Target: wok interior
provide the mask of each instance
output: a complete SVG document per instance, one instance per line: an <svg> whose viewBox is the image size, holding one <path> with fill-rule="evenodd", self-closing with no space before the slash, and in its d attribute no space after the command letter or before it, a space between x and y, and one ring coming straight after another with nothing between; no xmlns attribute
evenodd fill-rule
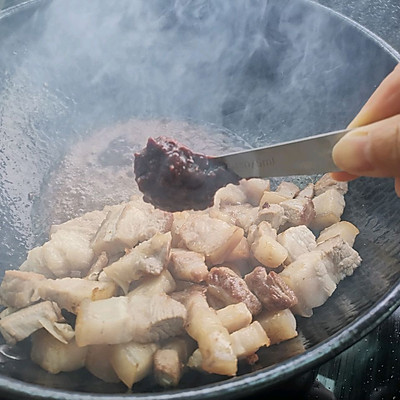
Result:
<svg viewBox="0 0 400 400"><path fill-rule="evenodd" d="M394 67L396 60L390 52L344 19L312 3L276 0L247 2L175 1L133 2L73 2L36 2L0 19L0 84L1 96L0 189L1 269L18 268L29 249L45 240L50 225L56 218L48 200L54 187L62 188L67 179L79 188L78 173L73 169L83 158L87 167L90 156L101 162L101 155L116 146L125 154L105 166L109 174L103 186L98 181L96 188L80 197L79 204L68 211L77 214L98 206L90 201L90 194L103 191L103 204L129 195L129 189L110 198L110 179L122 168L126 168L126 179L133 184L134 178L129 173L132 152L142 147L155 128L177 138L197 151L221 153L251 146L263 145L342 128L347 125L376 86ZM300 337L260 352L260 361L251 369L261 369L318 345L362 315L395 285L399 278L399 213L395 212L399 202L394 193L392 180L361 179L351 182L344 216L361 230L355 245L364 262L353 276L341 282L331 299L309 319L298 318ZM125 392L123 385L107 384L81 372L51 376L27 361L6 360L2 366L2 374L26 381L69 390L112 393ZM226 378L193 373L185 374L179 388L187 388L219 381ZM135 385L134 392L146 392L154 389L150 378ZM104 148L98 145L97 137L106 137ZM249 367L241 366L240 374L251 372ZM306 182L314 177L300 177L297 182ZM71 158L75 160L71 165L64 162Z"/></svg>

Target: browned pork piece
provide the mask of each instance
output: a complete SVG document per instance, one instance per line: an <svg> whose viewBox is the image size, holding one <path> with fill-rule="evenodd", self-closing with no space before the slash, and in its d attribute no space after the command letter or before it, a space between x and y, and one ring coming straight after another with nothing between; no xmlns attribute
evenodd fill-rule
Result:
<svg viewBox="0 0 400 400"><path fill-rule="evenodd" d="M134 340L139 343L146 343L159 341L182 333L183 327L186 320L186 309L182 304L163 293L154 293L150 295L136 294L129 297L123 296L102 300L94 301L84 300L78 310L75 328L76 341L79 346L102 344L113 344L126 343Z"/></svg>
<svg viewBox="0 0 400 400"><path fill-rule="evenodd" d="M335 236L317 245L317 250L323 251L332 262L327 264L327 269L330 274L332 279L336 284L347 276L351 276L356 268L360 265L362 260L357 251L352 248L341 236Z"/></svg>
<svg viewBox="0 0 400 400"><path fill-rule="evenodd" d="M315 192L315 196L318 196L323 193L332 188L336 189L339 193L343 195L347 193L348 189L348 182L340 182L335 180L330 176L332 175L328 173L326 174L325 174L315 183L314 188Z"/></svg>
<svg viewBox="0 0 400 400"><path fill-rule="evenodd" d="M315 212L315 217L312 223L311 227L316 230L321 230L335 223L339 222L343 213L345 205L344 195L335 188L332 188L327 190L321 194L313 198L312 203L313 201Z"/></svg>
<svg viewBox="0 0 400 400"><path fill-rule="evenodd" d="M264 307L269 310L280 310L293 307L297 304L297 299L294 293L280 277L279 275L273 271L269 272L268 275L264 267L256 267L253 271L244 277L246 283L249 288L256 296Z"/></svg>
<svg viewBox="0 0 400 400"><path fill-rule="evenodd" d="M170 230L173 218L172 214L155 208L138 197L137 197L110 210L96 234L92 242L92 247L95 253L99 254L104 250L108 256L119 254L124 252L125 248L132 248L141 242L149 239L157 233L164 233Z"/></svg>
<svg viewBox="0 0 400 400"><path fill-rule="evenodd" d="M153 363L153 356L158 347L156 343L148 343L144 344L131 342L129 343L125 343L114 345L111 350L110 362L119 379L130 389L133 385L133 384L143 379L151 372Z"/></svg>
<svg viewBox="0 0 400 400"><path fill-rule="evenodd" d="M185 302L188 314L187 319L186 330L191 337L197 341L202 358L201 366L204 371L217 374L232 376L236 374L237 370L237 358L233 351L230 336L228 330L223 326L214 309L210 308L204 296L199 292L193 290Z"/></svg>
<svg viewBox="0 0 400 400"><path fill-rule="evenodd" d="M255 318L261 325L265 331L267 335L270 340L270 345L276 344L289 339L296 337L298 333L296 329L296 320L293 314L290 309L286 309L282 310L276 311L271 311L265 310Z"/></svg>
<svg viewBox="0 0 400 400"><path fill-rule="evenodd" d="M63 343L55 338L45 330L42 329L32 334L31 360L37 364L45 370L53 374L72 371L82 368L85 364L85 360L87 352L87 347L77 347L74 339L67 343Z"/></svg>
<svg viewBox="0 0 400 400"><path fill-rule="evenodd" d="M247 239L250 245L250 249L252 254L258 262L267 267L274 268L278 267L286 260L288 253L286 249L276 240L277 236L276 230L272 228L268 222L264 221L259 224L260 225L250 227Z"/></svg>
<svg viewBox="0 0 400 400"><path fill-rule="evenodd" d="M215 218L210 217L206 214L193 214L189 218L185 218L181 226L176 228L172 235L177 235L179 238L173 238L173 243L180 243L180 247L185 247L188 249L205 255L207 264L214 265L222 263L230 252L236 247L242 238L244 233L242 229Z"/></svg>
<svg viewBox="0 0 400 400"><path fill-rule="evenodd" d="M0 287L0 303L6 307L21 308L26 307L40 299L37 293L37 283L41 280L46 280L45 276L33 272L29 272L12 270L6 270Z"/></svg>
<svg viewBox="0 0 400 400"><path fill-rule="evenodd" d="M8 344L12 345L28 337L35 331L59 321L63 321L60 309L56 303L49 301L45 301L27 307L14 312L8 315L0 320L0 332Z"/></svg>
<svg viewBox="0 0 400 400"><path fill-rule="evenodd" d="M303 225L308 226L314 221L316 214L314 207L313 200L306 198L295 198L293 199L285 200L280 203L284 210L284 214L286 218L285 228L293 226Z"/></svg>
<svg viewBox="0 0 400 400"><path fill-rule="evenodd" d="M255 221L256 226L263 221L269 222L272 228L278 231L280 227L284 225L287 221L287 217L285 216L285 212L283 207L278 204L273 204L265 203L259 211L257 218Z"/></svg>
<svg viewBox="0 0 400 400"><path fill-rule="evenodd" d="M178 385L182 375L189 356L195 348L196 344L194 340L187 336L183 337L179 337L171 338L158 349L154 354L153 369L155 379L158 384L163 387L174 387Z"/></svg>
<svg viewBox="0 0 400 400"><path fill-rule="evenodd" d="M205 263L205 256L202 254L188 250L176 248L171 249L170 262L168 268L174 278L176 279L194 282L198 283L204 281L208 273L208 269Z"/></svg>
<svg viewBox="0 0 400 400"><path fill-rule="evenodd" d="M241 302L245 303L251 313L254 315L258 314L261 310L261 303L257 298L250 290L244 280L229 268L225 267L213 267L209 273L206 281L208 285L207 291L223 302L225 306Z"/></svg>
<svg viewBox="0 0 400 400"><path fill-rule="evenodd" d="M238 302L240 303L231 304L221 309L217 310L217 315L221 322L223 326L227 329L229 333L236 331L250 324L252 320L252 315L248 308L244 302Z"/></svg>
<svg viewBox="0 0 400 400"><path fill-rule="evenodd" d="M82 349L87 349L87 352L85 360L85 366L88 371L98 378L108 383L119 382L120 380L113 368L110 360L113 348L113 345L94 345L90 346L80 347Z"/></svg>
<svg viewBox="0 0 400 400"><path fill-rule="evenodd" d="M277 237L277 241L284 247L285 247L288 253L285 263L287 265L296 260L298 256L304 253L314 250L316 247L316 239L313 233L309 228L304 225L300 225L295 227L291 227L280 233Z"/></svg>
<svg viewBox="0 0 400 400"><path fill-rule="evenodd" d="M286 267L279 275L293 291L298 299L298 303L292 309L293 312L302 316L309 317L313 314L312 309L321 305L330 297L336 288L336 284L332 277L330 272L333 268L331 259L322 251L314 251L300 255L297 259Z"/></svg>
<svg viewBox="0 0 400 400"><path fill-rule="evenodd" d="M115 262L104 268L104 273L121 287L126 294L129 289L130 283L139 279L144 275L159 275L167 266L169 260L171 243L171 232L166 233L158 233L146 241L141 243L132 249Z"/></svg>
<svg viewBox="0 0 400 400"><path fill-rule="evenodd" d="M347 221L340 221L328 227L321 231L317 239L317 243L319 244L337 235L343 238L350 246L354 246L355 239L359 232L358 228L351 223Z"/></svg>

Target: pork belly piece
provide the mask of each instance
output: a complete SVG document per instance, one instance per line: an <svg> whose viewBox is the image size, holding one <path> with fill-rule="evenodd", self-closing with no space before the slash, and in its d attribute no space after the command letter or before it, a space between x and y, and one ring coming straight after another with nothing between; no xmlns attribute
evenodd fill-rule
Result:
<svg viewBox="0 0 400 400"><path fill-rule="evenodd" d="M35 304L12 313L0 320L0 332L3 336L6 342L11 345L26 338L36 331L44 327L44 324L57 322L63 320L60 309L56 303L48 301Z"/></svg>
<svg viewBox="0 0 400 400"><path fill-rule="evenodd" d="M194 282L198 283L204 281L208 273L208 269L205 263L205 256L202 254L188 250L182 249L173 248L171 251L170 260L168 268L174 278L176 279Z"/></svg>
<svg viewBox="0 0 400 400"><path fill-rule="evenodd" d="M287 220L285 227L287 228L293 226L304 225L309 226L314 220L316 213L314 209L314 205L312 200L307 198L295 198L289 200L283 201L279 204L284 208L284 214Z"/></svg>
<svg viewBox="0 0 400 400"><path fill-rule="evenodd" d="M279 343L283 341L291 339L299 335L296 329L297 325L295 317L290 309L283 309L285 310L273 311L265 310L255 318L261 325L265 331L267 335L270 340L271 345Z"/></svg>
<svg viewBox="0 0 400 400"><path fill-rule="evenodd" d="M300 191L295 197L296 198L301 198L312 199L314 196L314 184L312 183L310 183Z"/></svg>
<svg viewBox="0 0 400 400"><path fill-rule="evenodd" d="M75 329L76 340L79 346L103 344L113 344L126 343L134 340L138 343L147 343L159 341L182 333L184 324L186 320L186 310L183 305L164 293L154 293L150 295L135 294L129 297L123 296L95 301L84 300L78 310Z"/></svg>
<svg viewBox="0 0 400 400"><path fill-rule="evenodd" d="M244 280L229 268L225 267L213 267L208 274L206 281L208 285L207 291L223 302L225 306L241 302L245 303L251 313L254 315L258 314L261 310L261 303L257 298L250 290Z"/></svg>
<svg viewBox="0 0 400 400"><path fill-rule="evenodd" d="M246 232L251 225L255 223L259 213L259 208L246 203L247 204L231 205L221 206L220 208L214 207L210 208L210 217L217 218L230 224L235 225L242 228Z"/></svg>
<svg viewBox="0 0 400 400"><path fill-rule="evenodd" d="M239 182L239 188L243 191L246 196L247 202L254 206L258 206L262 197L264 192L270 190L270 181L267 179L253 178L248 179L241 179Z"/></svg>
<svg viewBox="0 0 400 400"><path fill-rule="evenodd" d="M342 215L344 210L345 204L344 196L339 191L333 188L327 190L321 194L313 198L312 202L314 206L315 212L315 217L312 223L311 227L316 230L320 230L324 229L329 226L340 221Z"/></svg>
<svg viewBox="0 0 400 400"><path fill-rule="evenodd" d="M285 212L283 207L278 204L273 204L265 203L261 209L259 209L257 219L256 217L255 224L257 225L263 221L269 222L274 230L279 230L280 227L286 223L287 219Z"/></svg>
<svg viewBox="0 0 400 400"><path fill-rule="evenodd" d="M214 265L222 263L230 252L236 247L242 238L244 233L243 229L229 224L216 218L213 218L205 214L194 215L186 219L179 230L180 243L188 249L205 255L207 264Z"/></svg>
<svg viewBox="0 0 400 400"><path fill-rule="evenodd" d="M231 304L221 309L217 310L217 315L221 322L223 326L227 329L229 333L236 331L250 324L252 320L252 315L248 308L244 302L238 302L240 303Z"/></svg>
<svg viewBox="0 0 400 400"><path fill-rule="evenodd" d="M351 223L347 221L340 221L326 228L321 231L317 239L317 245L335 236L339 236L349 244L349 246L353 246L355 241L356 236L360 233L357 227Z"/></svg>
<svg viewBox="0 0 400 400"><path fill-rule="evenodd" d="M224 261L224 265L228 266L232 269L238 272L239 275L243 275L248 272L252 267L250 260L251 255L250 252L250 247L246 237L243 237L239 243L229 254Z"/></svg>
<svg viewBox="0 0 400 400"><path fill-rule="evenodd" d="M188 314L186 328L188 334L197 341L202 358L201 366L203 370L212 373L231 376L235 375L237 371L237 358L233 351L230 336L228 330L223 326L214 309L210 308L204 296L199 292L193 291L185 302Z"/></svg>
<svg viewBox="0 0 400 400"><path fill-rule="evenodd" d="M170 339L159 348L154 354L153 369L155 379L158 384L163 387L176 387L179 383L184 371L184 369L190 354L194 351L196 344L194 340L187 336L183 337L178 337Z"/></svg>
<svg viewBox="0 0 400 400"><path fill-rule="evenodd" d="M28 272L15 270L6 270L0 286L0 304L7 307L12 307L17 309L26 307L39 300L39 296L37 294L37 282L47 279L43 275L32 272Z"/></svg>
<svg viewBox="0 0 400 400"><path fill-rule="evenodd" d="M282 264L286 259L288 255L287 251L276 239L277 237L276 230L272 228L268 222L264 221L255 227L253 225L249 230L248 236L247 238L250 244L250 249L252 254L258 262L265 266L272 268L276 268Z"/></svg>
<svg viewBox="0 0 400 400"><path fill-rule="evenodd" d="M171 232L166 233L157 233L150 239L139 244L115 262L104 268L104 273L121 287L125 293L127 293L131 282L139 279L145 275L159 275L167 266L169 260L171 243Z"/></svg>
<svg viewBox="0 0 400 400"><path fill-rule="evenodd" d="M90 242L90 236L83 230L63 229L59 229L51 235L50 240L44 244L29 251L26 261L20 266L20 270L41 273L48 278L61 278L73 275L85 276L92 263L94 255Z"/></svg>
<svg viewBox="0 0 400 400"><path fill-rule="evenodd" d="M273 271L267 273L264 267L258 266L251 273L247 274L244 278L245 281L250 290L254 293L264 307L269 310L280 310L293 307L297 304L297 299L294 293L280 276Z"/></svg>
<svg viewBox="0 0 400 400"><path fill-rule="evenodd" d="M309 317L313 314L312 309L325 303L332 294L336 288L336 284L329 272L332 268L332 262L323 251L314 251L300 255L297 260L287 266L279 275L293 291L298 299L298 303L291 309L294 313L305 317Z"/></svg>
<svg viewBox="0 0 400 400"><path fill-rule="evenodd" d="M156 209L151 205L138 198L134 198L133 200L121 205L117 208L110 210L95 236L92 242L92 247L95 253L99 254L104 250L108 256L123 253L125 248L131 248L135 246L139 243L149 239L157 233L165 233L171 229L173 217L171 213Z"/></svg>
<svg viewBox="0 0 400 400"><path fill-rule="evenodd" d="M75 340L72 340L68 343L62 343L55 338L45 330L41 328L41 330L34 332L32 336L31 360L45 370L53 374L57 374L61 372L67 372L76 370L82 368L85 364L85 360L87 352L87 347L78 347L75 342Z"/></svg>
<svg viewBox="0 0 400 400"><path fill-rule="evenodd" d="M247 197L245 191L243 190L243 186L240 186L231 183L217 190L214 196L214 207L220 208L220 207L228 205L234 205L245 204L247 201Z"/></svg>
<svg viewBox="0 0 400 400"><path fill-rule="evenodd" d="M332 263L327 265L331 266L331 269L328 269L332 279L336 284L347 276L351 276L356 268L360 265L362 260L357 251L353 249L350 245L339 236L335 236L317 245L317 250L323 251L330 259Z"/></svg>
<svg viewBox="0 0 400 400"><path fill-rule="evenodd" d="M100 379L108 383L115 383L120 381L119 377L115 372L111 364L110 358L112 353L113 347L112 345L91 345L93 346L79 347L82 349L87 349L87 352L85 360L85 366L88 371L95 376Z"/></svg>
<svg viewBox="0 0 400 400"><path fill-rule="evenodd" d="M278 186L275 191L277 193L284 196L288 199L294 198L300 191L299 187L293 183L292 182L282 181Z"/></svg>
<svg viewBox="0 0 400 400"><path fill-rule="evenodd" d="M304 225L298 225L300 226L291 227L282 232L277 236L277 240L280 244L286 248L288 255L285 261L287 265L297 259L297 257L304 253L311 251L315 249L317 245L315 236L311 230Z"/></svg>
<svg viewBox="0 0 400 400"><path fill-rule="evenodd" d="M73 313L76 313L78 307L84 299L89 299L93 301L112 297L116 291L116 285L112 282L108 282L90 281L85 279L75 278L64 278L60 279L50 279L40 280L37 284L37 294L40 299L53 301L58 304L59 307L67 310Z"/></svg>
<svg viewBox="0 0 400 400"><path fill-rule="evenodd" d="M343 182L337 181L332 178L330 173L326 173L315 183L314 188L315 192L315 196L318 196L323 193L330 189L336 189L339 193L343 195L347 193L348 189L348 182Z"/></svg>
<svg viewBox="0 0 400 400"><path fill-rule="evenodd" d="M144 344L131 342L127 343L119 344L112 346L110 360L111 365L119 378L128 388L132 388L133 384L143 379L151 372L153 363L153 356L158 347L156 343L150 343Z"/></svg>
<svg viewBox="0 0 400 400"><path fill-rule="evenodd" d="M292 197L288 197L283 193L279 193L275 191L268 191L268 190L263 193L262 199L261 197L259 205L262 208L268 206L266 205L278 204L291 198Z"/></svg>
<svg viewBox="0 0 400 400"><path fill-rule="evenodd" d="M107 253L104 251L100 253L100 254L90 268L85 278L89 280L95 281L98 280L100 274L103 270L108 264L109 260L108 259Z"/></svg>
<svg viewBox="0 0 400 400"><path fill-rule="evenodd" d="M137 294L148 295L160 293L164 293L168 294L172 292L176 289L176 283L173 277L169 271L166 269L159 274L161 275L153 276L149 275L142 278L137 282L137 286L126 295L129 297L131 297Z"/></svg>

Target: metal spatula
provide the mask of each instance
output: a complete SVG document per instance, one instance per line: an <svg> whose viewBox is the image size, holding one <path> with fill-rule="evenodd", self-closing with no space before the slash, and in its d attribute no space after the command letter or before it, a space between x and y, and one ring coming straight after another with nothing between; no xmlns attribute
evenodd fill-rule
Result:
<svg viewBox="0 0 400 400"><path fill-rule="evenodd" d="M215 159L223 161L229 168L241 177L245 178L254 177L273 177L297 175L309 175L337 171L339 171L332 159L332 150L334 146L349 130L340 130L273 145L265 147L237 152L217 157Z"/></svg>

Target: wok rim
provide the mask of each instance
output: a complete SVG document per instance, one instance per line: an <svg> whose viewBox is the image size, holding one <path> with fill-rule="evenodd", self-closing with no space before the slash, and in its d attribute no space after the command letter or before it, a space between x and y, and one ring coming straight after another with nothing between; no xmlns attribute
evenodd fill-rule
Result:
<svg viewBox="0 0 400 400"><path fill-rule="evenodd" d="M209 399L213 398L226 399L232 399L244 395L248 395L263 389L267 389L314 368L333 358L356 343L377 327L393 313L400 305L400 278L391 289L376 302L371 308L324 341L300 354L258 371L235 377L220 382L208 384L190 389L178 389L161 392L105 394L71 391L47 387L0 375L0 392L11 396L49 400L89 400L100 399L104 400L149 399L162 400ZM302 0L341 19L361 32L386 51L395 61L400 62L400 53L379 36L357 22L337 11L331 9L312 0ZM51 0L27 0L0 11L0 21L7 17L41 3L49 2Z"/></svg>

